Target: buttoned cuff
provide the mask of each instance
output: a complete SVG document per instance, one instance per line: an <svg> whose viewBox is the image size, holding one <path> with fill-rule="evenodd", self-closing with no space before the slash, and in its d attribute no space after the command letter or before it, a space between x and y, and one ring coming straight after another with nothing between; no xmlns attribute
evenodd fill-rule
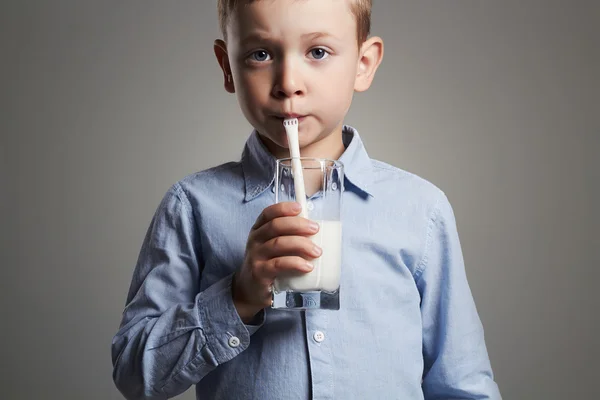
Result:
<svg viewBox="0 0 600 400"><path fill-rule="evenodd" d="M205 290L198 295L199 308L199 317L201 321L201 326L205 327L207 346L219 364L227 362L246 349L250 343L250 336L256 332L265 322L265 313L263 309L249 325L244 324L239 315L233 301L231 286L233 275L228 275Z"/></svg>

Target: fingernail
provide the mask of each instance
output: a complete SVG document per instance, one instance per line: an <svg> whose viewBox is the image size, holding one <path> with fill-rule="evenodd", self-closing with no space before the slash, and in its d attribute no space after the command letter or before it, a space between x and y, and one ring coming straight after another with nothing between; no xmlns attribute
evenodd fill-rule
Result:
<svg viewBox="0 0 600 400"><path fill-rule="evenodd" d="M317 232L319 230L319 226L316 222L312 221L310 221L309 224L309 229L313 232Z"/></svg>
<svg viewBox="0 0 600 400"><path fill-rule="evenodd" d="M313 253L318 256L320 256L322 254L322 250L319 246L315 245L313 248Z"/></svg>
<svg viewBox="0 0 600 400"><path fill-rule="evenodd" d="M298 203L294 203L292 206L292 210L296 212L301 211L301 205Z"/></svg>
<svg viewBox="0 0 600 400"><path fill-rule="evenodd" d="M308 270L312 270L314 269L314 265L311 262L307 261L306 263L306 267Z"/></svg>

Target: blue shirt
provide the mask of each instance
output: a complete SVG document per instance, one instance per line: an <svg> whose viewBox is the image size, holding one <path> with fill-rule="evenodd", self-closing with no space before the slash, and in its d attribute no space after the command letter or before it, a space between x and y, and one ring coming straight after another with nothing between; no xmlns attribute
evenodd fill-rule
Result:
<svg viewBox="0 0 600 400"><path fill-rule="evenodd" d="M254 131L249 137L240 162L232 162L185 177L170 188L159 205L147 231L134 272L121 323L112 343L113 380L126 399L164 399L180 394L196 383L197 399L403 399L501 399L489 362L481 323L468 284L453 211L445 194L428 181L369 157L357 131L347 125L343 129L345 177L342 212L343 246L340 310L297 311L264 309L249 326L242 322L232 302L231 276L242 263L248 234L261 210L274 203L274 159Z"/></svg>

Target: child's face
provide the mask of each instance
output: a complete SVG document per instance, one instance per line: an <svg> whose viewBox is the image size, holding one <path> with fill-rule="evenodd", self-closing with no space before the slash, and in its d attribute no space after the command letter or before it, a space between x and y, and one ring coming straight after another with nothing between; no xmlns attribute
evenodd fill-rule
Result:
<svg viewBox="0 0 600 400"><path fill-rule="evenodd" d="M285 117L299 117L299 138L303 156L338 157L341 153L341 131L344 118L350 106L355 90L365 90L363 53L368 42L359 49L357 41L357 28L355 16L351 12L348 0L262 0L242 5L232 14L227 32L228 40L226 45L221 41L216 41L215 52L226 76L225 86L228 91L237 93L238 102L246 118L265 140L268 148L278 157L289 156L283 121ZM230 73L234 77L228 82Z"/></svg>

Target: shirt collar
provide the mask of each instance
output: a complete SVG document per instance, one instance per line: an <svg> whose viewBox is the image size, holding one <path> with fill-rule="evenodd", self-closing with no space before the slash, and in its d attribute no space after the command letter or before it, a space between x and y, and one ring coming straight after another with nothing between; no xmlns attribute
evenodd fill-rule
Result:
<svg viewBox="0 0 600 400"><path fill-rule="evenodd" d="M275 178L276 159L268 150L258 136L258 132L254 130L246 142L241 161L245 183L245 200L250 201L257 197L272 186ZM344 166L345 184L349 183L369 196L373 196L372 189L373 175L372 164L357 130L350 126L344 124L342 132L342 139L346 149L339 160Z"/></svg>

